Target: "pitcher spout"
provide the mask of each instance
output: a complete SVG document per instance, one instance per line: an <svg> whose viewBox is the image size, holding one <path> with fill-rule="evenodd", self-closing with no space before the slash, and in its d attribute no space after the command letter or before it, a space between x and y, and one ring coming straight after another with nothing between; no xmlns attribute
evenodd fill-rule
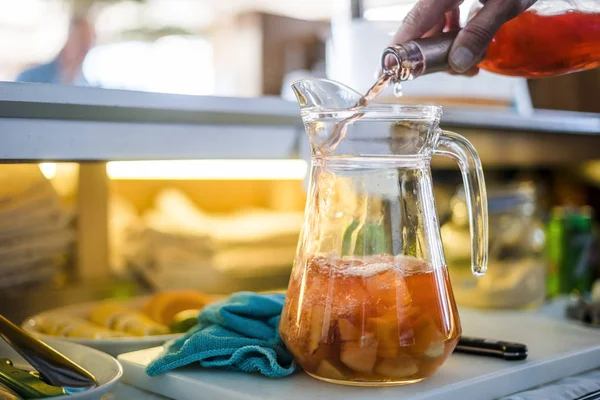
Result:
<svg viewBox="0 0 600 400"><path fill-rule="evenodd" d="M328 110L345 110L355 106L362 99L362 95L350 88L337 82L325 79L311 78L296 81L292 84L292 88L302 111L310 109L311 111Z"/></svg>

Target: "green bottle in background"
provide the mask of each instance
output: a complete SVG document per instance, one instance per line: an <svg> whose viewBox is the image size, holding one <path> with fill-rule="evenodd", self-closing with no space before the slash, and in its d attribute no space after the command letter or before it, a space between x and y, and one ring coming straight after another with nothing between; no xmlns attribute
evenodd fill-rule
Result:
<svg viewBox="0 0 600 400"><path fill-rule="evenodd" d="M549 266L547 281L547 294L551 297L560 294L576 293L583 294L589 292L593 283L594 273L590 260L594 239L592 213L590 207L583 207L575 209L556 207L552 212L551 218L547 226L547 239L546 243Z"/></svg>
<svg viewBox="0 0 600 400"><path fill-rule="evenodd" d="M561 266L563 255L563 232L562 217L563 212L562 208L557 207L552 210L551 218L547 224L546 233L546 249L548 261L547 284L547 297L554 297L560 294L560 278L559 273Z"/></svg>

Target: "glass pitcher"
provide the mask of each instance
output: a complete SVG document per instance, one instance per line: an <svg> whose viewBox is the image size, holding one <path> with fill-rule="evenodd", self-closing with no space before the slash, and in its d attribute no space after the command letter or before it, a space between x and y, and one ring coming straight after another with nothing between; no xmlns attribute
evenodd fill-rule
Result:
<svg viewBox="0 0 600 400"><path fill-rule="evenodd" d="M461 334L461 327L446 268L433 196L430 161L433 154L449 156L457 161L461 169L466 189L472 236L472 269L478 275L485 273L487 260L487 205L483 174L478 156L469 141L454 133L440 130L438 124L442 110L435 106L407 106L372 103L366 106L361 95L342 85L328 80L306 79L292 85L301 106L302 117L311 143L312 164L305 219L279 328L281 337L298 362L309 375L328 382L362 386L396 385L417 382L433 374L452 352Z"/></svg>

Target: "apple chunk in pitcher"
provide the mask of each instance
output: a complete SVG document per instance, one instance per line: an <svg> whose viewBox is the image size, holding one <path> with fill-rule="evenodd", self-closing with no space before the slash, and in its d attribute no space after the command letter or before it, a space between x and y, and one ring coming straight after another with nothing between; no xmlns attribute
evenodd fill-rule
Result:
<svg viewBox="0 0 600 400"><path fill-rule="evenodd" d="M307 373L322 379L360 384L396 384L416 382L431 375L453 351L460 335L460 326L445 270L435 270L422 261L414 258L381 255L372 257L335 259L322 256L313 256L308 259L304 274L292 278L288 291L289 302L285 307L280 326L282 338Z"/></svg>

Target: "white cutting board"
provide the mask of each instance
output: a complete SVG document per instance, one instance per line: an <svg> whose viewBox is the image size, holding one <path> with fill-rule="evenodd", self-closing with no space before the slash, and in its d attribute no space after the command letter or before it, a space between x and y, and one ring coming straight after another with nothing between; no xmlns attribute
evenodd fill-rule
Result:
<svg viewBox="0 0 600 400"><path fill-rule="evenodd" d="M600 329L586 327L573 322L520 312L489 312L470 310L461 310L460 314L465 335L519 342L528 345L529 355L528 360L516 362L471 355L453 354L434 376L420 383L400 387L374 388L348 387L320 382L301 372L284 379L270 379L257 375L205 369L196 366L183 368L151 379L145 374L144 369L151 359L160 353L161 347L124 354L118 357L124 368L123 382L178 400L216 399L225 400L271 400L330 399L350 400L357 399L448 400L493 399L520 391L567 376L600 367Z"/></svg>

